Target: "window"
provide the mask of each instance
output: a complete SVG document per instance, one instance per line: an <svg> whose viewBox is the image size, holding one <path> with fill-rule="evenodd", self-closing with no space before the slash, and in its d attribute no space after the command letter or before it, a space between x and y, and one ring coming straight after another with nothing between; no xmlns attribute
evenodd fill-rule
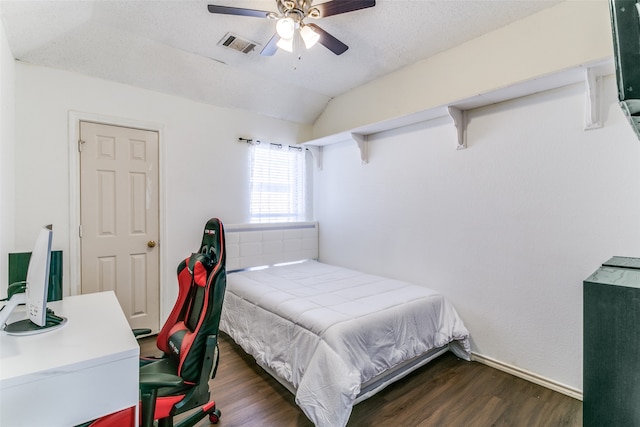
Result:
<svg viewBox="0 0 640 427"><path fill-rule="evenodd" d="M250 171L250 222L300 221L308 219L310 195L308 173L306 150L299 147L289 147L285 145L277 144L262 143L251 146Z"/></svg>

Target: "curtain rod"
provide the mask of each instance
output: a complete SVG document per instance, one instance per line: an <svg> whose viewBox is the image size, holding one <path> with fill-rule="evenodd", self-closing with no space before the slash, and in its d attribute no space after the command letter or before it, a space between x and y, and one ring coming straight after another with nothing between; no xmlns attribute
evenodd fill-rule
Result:
<svg viewBox="0 0 640 427"><path fill-rule="evenodd" d="M247 138L239 137L237 141L246 143L250 145L260 145L262 141L258 140L254 140L250 138ZM307 148L306 147L287 145L288 149L292 149L302 151ZM268 143L272 146L275 146L279 148L277 149L281 149L285 146L281 143Z"/></svg>

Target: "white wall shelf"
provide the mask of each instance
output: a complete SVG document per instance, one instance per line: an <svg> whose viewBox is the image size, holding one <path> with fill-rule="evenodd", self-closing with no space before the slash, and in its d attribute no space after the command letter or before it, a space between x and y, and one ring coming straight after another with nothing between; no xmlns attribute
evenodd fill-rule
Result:
<svg viewBox="0 0 640 427"><path fill-rule="evenodd" d="M321 154L323 146L348 141L353 141L357 144L360 154L362 164L368 163L368 136L377 133L443 117L450 117L457 133L456 149L464 149L467 145L466 137L467 117L467 110L473 109L581 82L585 82L585 130L594 129L602 127L600 115L600 97L602 77L614 73L613 57L596 63L585 64L565 70L526 81L449 103L402 116L358 127L334 134L307 141L301 144L308 147L318 147L311 150L318 167L322 168Z"/></svg>

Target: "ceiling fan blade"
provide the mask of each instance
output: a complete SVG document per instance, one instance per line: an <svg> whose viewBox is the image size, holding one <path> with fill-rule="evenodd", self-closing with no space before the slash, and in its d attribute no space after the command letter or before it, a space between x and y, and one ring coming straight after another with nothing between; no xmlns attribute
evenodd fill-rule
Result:
<svg viewBox="0 0 640 427"><path fill-rule="evenodd" d="M320 35L318 42L330 50L337 55L340 55L346 51L349 47L345 44L315 24L306 24L313 29L316 33Z"/></svg>
<svg viewBox="0 0 640 427"><path fill-rule="evenodd" d="M208 5L208 9L210 13L234 15L243 16L263 18L267 18L270 12L266 11L240 8L223 6L213 5Z"/></svg>
<svg viewBox="0 0 640 427"><path fill-rule="evenodd" d="M367 8L374 7L376 3L375 0L333 0L313 6L320 11L320 16L323 18L329 16L345 13Z"/></svg>
<svg viewBox="0 0 640 427"><path fill-rule="evenodd" d="M264 47L260 53L260 55L265 56L273 56L276 52L278 49L277 43L280 38L279 36L276 32L269 41Z"/></svg>

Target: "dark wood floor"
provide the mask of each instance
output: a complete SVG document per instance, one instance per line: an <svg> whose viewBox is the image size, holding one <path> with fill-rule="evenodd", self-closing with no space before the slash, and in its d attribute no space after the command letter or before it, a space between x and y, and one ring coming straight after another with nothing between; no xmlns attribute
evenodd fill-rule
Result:
<svg viewBox="0 0 640 427"><path fill-rule="evenodd" d="M448 353L365 401L355 406L348 427L381 426L481 426L554 426L582 426L582 402L478 363L461 360ZM220 334L220 362L216 378L211 381L212 396L222 413L219 427L261 426L298 427L313 425L295 404L293 395L267 374L226 335ZM154 354L155 341L148 338L141 342L141 355ZM197 427L204 427L210 425L205 419Z"/></svg>

